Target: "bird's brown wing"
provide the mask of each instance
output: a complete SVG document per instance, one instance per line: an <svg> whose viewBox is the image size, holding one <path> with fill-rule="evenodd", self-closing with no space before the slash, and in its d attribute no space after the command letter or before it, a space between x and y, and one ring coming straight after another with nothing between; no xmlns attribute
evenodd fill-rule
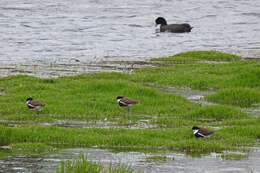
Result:
<svg viewBox="0 0 260 173"><path fill-rule="evenodd" d="M30 104L34 106L45 106L45 104L40 102L40 101L34 99L32 100L31 100Z"/></svg>
<svg viewBox="0 0 260 173"><path fill-rule="evenodd" d="M140 101L132 99L128 97L123 97L121 101L127 104L138 104Z"/></svg>
<svg viewBox="0 0 260 173"><path fill-rule="evenodd" d="M216 132L213 131L205 128L203 128L201 127L199 132L201 132L205 135L210 135Z"/></svg>

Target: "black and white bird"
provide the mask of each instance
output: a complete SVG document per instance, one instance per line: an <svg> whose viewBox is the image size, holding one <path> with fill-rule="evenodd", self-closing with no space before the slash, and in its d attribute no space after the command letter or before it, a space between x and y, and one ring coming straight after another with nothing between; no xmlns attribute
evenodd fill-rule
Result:
<svg viewBox="0 0 260 173"><path fill-rule="evenodd" d="M159 25L160 25L160 32L164 32L166 31L176 33L192 32L191 31L192 27L187 23L177 24L170 24L168 25L166 20L162 17L159 17L155 20L156 26Z"/></svg>
<svg viewBox="0 0 260 173"><path fill-rule="evenodd" d="M128 110L129 113L131 107L136 104L140 103L140 101L132 99L128 97L123 96L119 96L116 98L118 103L120 107L127 108Z"/></svg>
<svg viewBox="0 0 260 173"><path fill-rule="evenodd" d="M26 103L29 109L31 110L35 110L37 114L38 113L40 112L40 111L45 105L46 104L42 103L39 101L30 97L26 99Z"/></svg>
<svg viewBox="0 0 260 173"><path fill-rule="evenodd" d="M207 138L211 136L211 135L215 133L215 132L208 129L196 126L193 126L192 129L194 134L196 138Z"/></svg>

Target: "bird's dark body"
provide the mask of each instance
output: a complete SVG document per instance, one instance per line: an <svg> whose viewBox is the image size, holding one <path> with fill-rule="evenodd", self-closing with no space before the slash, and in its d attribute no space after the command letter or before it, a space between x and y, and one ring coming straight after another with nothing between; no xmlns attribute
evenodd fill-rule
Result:
<svg viewBox="0 0 260 173"><path fill-rule="evenodd" d="M158 17L155 21L156 25L160 25L160 32L164 32L168 31L169 32L178 33L191 32L192 27L187 23L177 24L170 24L168 25L166 21L163 17Z"/></svg>

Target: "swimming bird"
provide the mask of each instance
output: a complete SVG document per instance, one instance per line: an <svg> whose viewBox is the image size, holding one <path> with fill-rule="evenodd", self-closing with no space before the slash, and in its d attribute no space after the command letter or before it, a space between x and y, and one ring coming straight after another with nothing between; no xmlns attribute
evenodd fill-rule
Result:
<svg viewBox="0 0 260 173"><path fill-rule="evenodd" d="M128 114L129 112L131 107L136 104L140 103L140 102L139 100L135 100L131 98L123 96L119 96L115 99L117 99L117 103L118 102L120 107L127 108L128 110Z"/></svg>
<svg viewBox="0 0 260 173"><path fill-rule="evenodd" d="M160 32L164 32L166 31L175 33L179 33L190 32L193 27L191 27L188 23L176 24L169 24L168 26L166 21L163 17L159 17L155 20L156 26L159 25L160 25Z"/></svg>
<svg viewBox="0 0 260 173"><path fill-rule="evenodd" d="M43 103L42 103L39 101L30 97L26 99L26 103L29 109L31 110L35 110L37 114L41 111L40 110L46 105Z"/></svg>
<svg viewBox="0 0 260 173"><path fill-rule="evenodd" d="M213 134L215 133L215 132L208 129L196 126L193 126L192 129L194 134L196 138L202 138L209 137Z"/></svg>

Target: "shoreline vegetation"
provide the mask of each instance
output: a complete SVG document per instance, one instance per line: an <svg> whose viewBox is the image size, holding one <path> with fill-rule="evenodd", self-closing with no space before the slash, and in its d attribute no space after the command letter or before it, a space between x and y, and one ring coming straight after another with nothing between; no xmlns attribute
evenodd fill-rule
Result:
<svg viewBox="0 0 260 173"><path fill-rule="evenodd" d="M75 76L43 79L31 76L17 75L0 78L0 146L9 146L8 150L38 153L53 152L64 147L91 147L95 146L120 151L138 151L142 152L151 151L155 152L161 149L187 153L191 155L195 153L208 154L212 152L223 153L227 151L235 151L250 152L249 147L256 145L260 138L260 117L249 114L242 108L259 109L260 97L260 62L254 61L247 61L240 57L235 55L213 51L192 51L178 54L170 57L154 58L150 61L157 66L137 69L131 74L112 72L83 74ZM126 125L126 129L121 126L110 128L77 128L50 126L44 126L43 123L51 123L59 120L90 122L109 122ZM200 99L211 104L205 104L194 102L176 93L163 92L162 88L169 88L169 87L208 91L212 93ZM115 100L118 95L129 96L142 102L131 109L129 120L127 110L120 108ZM206 127L217 132L210 139L196 139L193 134L191 128L195 125ZM26 108L25 99L32 96L46 105L38 115ZM134 129L127 128L127 124L133 124L142 121L148 121L153 124L154 128ZM98 169L102 166L97 164ZM1 149L0 153L5 153Z"/></svg>

